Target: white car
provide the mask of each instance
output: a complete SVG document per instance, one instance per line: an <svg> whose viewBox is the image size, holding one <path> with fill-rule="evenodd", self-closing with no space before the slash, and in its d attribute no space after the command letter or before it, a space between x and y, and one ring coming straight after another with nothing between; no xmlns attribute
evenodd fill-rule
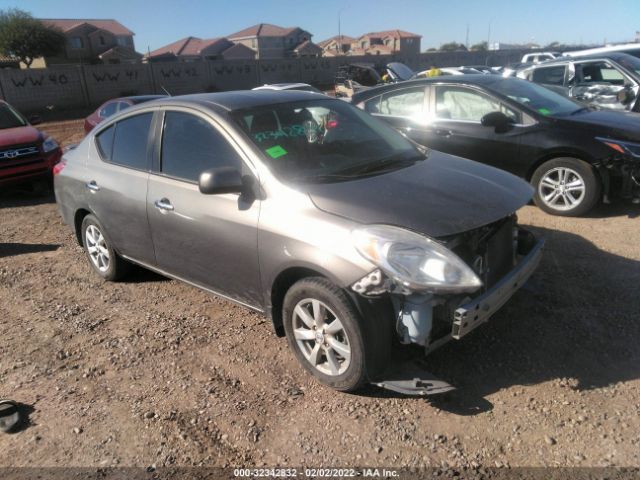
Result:
<svg viewBox="0 0 640 480"><path fill-rule="evenodd" d="M323 94L323 92L316 88L308 84L304 83L278 83L274 84L265 84L265 85L253 88L252 90L273 90L278 91L289 90L306 91Z"/></svg>
<svg viewBox="0 0 640 480"><path fill-rule="evenodd" d="M537 52L535 53L531 53L525 54L522 58L521 63L531 63L535 64L540 63L544 61L556 59L559 55L559 53L553 52Z"/></svg>
<svg viewBox="0 0 640 480"><path fill-rule="evenodd" d="M569 56L574 57L592 55L600 55L610 53L626 53L636 57L640 57L640 43L629 43L625 44L613 45L608 46L577 51L572 51L563 53L564 56Z"/></svg>

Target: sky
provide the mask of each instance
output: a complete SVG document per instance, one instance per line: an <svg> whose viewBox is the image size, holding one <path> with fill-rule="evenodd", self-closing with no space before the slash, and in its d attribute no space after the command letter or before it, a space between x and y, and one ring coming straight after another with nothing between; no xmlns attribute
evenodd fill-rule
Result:
<svg viewBox="0 0 640 480"><path fill-rule="evenodd" d="M136 50L143 53L188 36L207 38L224 36L258 23L271 23L285 27L298 26L311 32L315 43L338 34L339 19L343 35L358 36L366 32L398 28L422 35L422 50L451 41L467 42L467 28L469 45L483 41L511 43L533 42L544 45L554 41L570 44L595 44L633 40L636 30L640 30L640 0L352 0L54 0L0 0L0 9L20 8L39 18L114 18L133 31Z"/></svg>

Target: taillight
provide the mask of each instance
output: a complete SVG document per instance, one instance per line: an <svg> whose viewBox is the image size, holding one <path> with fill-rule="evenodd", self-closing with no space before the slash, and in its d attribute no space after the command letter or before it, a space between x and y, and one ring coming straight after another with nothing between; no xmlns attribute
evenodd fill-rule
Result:
<svg viewBox="0 0 640 480"><path fill-rule="evenodd" d="M53 170L52 169L53 173L54 176L58 174L63 170L66 165L66 161L62 160L61 161L54 165Z"/></svg>

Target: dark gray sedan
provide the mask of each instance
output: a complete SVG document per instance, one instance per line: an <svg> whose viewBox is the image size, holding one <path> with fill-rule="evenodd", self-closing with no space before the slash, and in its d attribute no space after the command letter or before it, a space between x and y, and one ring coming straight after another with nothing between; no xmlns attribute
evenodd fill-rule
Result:
<svg viewBox="0 0 640 480"><path fill-rule="evenodd" d="M507 172L418 147L384 123L342 101L311 93L255 91L208 94L168 98L128 109L99 125L74 149L66 153L55 177L55 196L64 220L73 228L93 270L106 280L122 279L131 262L188 283L270 316L278 335L285 335L299 362L322 382L339 390L353 390L368 382L410 393L433 393L447 388L436 381L421 382L411 370L394 365L393 343L419 345L427 354L449 340L459 339L487 320L531 275L540 259L542 244L517 225L514 212L531 199L532 188Z"/></svg>

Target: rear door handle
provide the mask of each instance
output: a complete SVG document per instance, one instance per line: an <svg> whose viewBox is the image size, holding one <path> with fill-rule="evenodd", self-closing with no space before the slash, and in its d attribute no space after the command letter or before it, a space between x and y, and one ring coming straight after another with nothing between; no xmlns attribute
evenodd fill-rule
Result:
<svg viewBox="0 0 640 480"><path fill-rule="evenodd" d="M154 202L154 205L157 209L165 211L172 211L175 209L174 208L170 201L166 198L163 198Z"/></svg>
<svg viewBox="0 0 640 480"><path fill-rule="evenodd" d="M96 192L100 190L100 188L97 184L96 181L93 180L86 184L86 188L93 192Z"/></svg>
<svg viewBox="0 0 640 480"><path fill-rule="evenodd" d="M444 129L436 129L435 131L436 135L441 136L447 138L451 137L453 134L454 133L450 130Z"/></svg>

